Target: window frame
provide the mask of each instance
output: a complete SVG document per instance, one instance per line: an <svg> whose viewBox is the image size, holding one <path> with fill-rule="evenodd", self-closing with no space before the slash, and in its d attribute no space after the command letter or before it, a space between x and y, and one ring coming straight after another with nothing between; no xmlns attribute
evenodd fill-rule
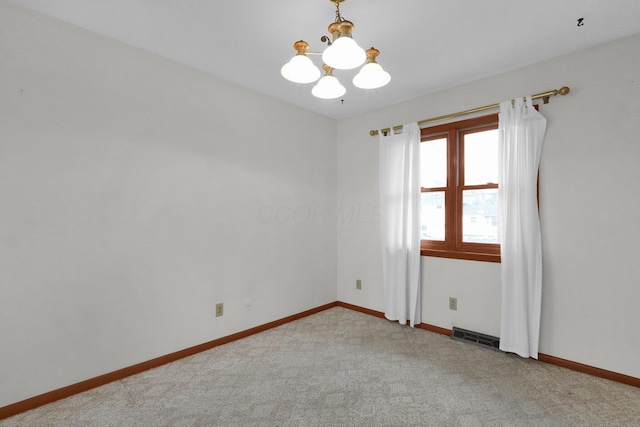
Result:
<svg viewBox="0 0 640 427"><path fill-rule="evenodd" d="M463 208L462 201L463 191L468 190L492 188L498 188L498 183L464 186L464 135L487 130L498 129L498 113L483 116L425 128L421 129L420 143L447 137L447 182L446 187L421 188L421 192L445 192L445 241L421 240L421 256L429 256L491 262L501 262L500 245L483 243L467 242L462 242Z"/></svg>

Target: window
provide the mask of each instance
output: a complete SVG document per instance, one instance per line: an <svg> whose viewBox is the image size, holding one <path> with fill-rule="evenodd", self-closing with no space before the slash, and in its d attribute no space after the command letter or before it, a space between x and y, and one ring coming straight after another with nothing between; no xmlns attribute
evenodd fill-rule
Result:
<svg viewBox="0 0 640 427"><path fill-rule="evenodd" d="M487 261L500 262L497 221L498 209L498 114L421 129L421 255Z"/></svg>

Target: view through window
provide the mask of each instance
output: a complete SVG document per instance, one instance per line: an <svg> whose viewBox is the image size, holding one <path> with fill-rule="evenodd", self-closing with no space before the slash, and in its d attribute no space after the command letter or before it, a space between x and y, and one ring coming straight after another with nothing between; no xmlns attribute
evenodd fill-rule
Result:
<svg viewBox="0 0 640 427"><path fill-rule="evenodd" d="M425 255L499 262L498 225L498 122L497 113L488 116L422 129L421 136L421 253Z"/></svg>

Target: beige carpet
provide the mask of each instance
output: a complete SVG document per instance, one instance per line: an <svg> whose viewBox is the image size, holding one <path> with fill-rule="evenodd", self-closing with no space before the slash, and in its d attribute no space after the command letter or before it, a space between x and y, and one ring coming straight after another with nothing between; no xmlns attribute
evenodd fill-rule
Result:
<svg viewBox="0 0 640 427"><path fill-rule="evenodd" d="M337 307L294 322L104 386L2 421L1 426L373 426L640 426L640 389L453 340L445 336L407 327L343 308Z"/></svg>

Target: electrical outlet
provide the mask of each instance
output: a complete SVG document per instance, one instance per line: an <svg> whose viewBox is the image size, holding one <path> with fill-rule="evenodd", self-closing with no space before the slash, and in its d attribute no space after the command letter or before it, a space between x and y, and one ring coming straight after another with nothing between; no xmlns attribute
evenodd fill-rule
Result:
<svg viewBox="0 0 640 427"><path fill-rule="evenodd" d="M457 298L451 297L449 299L449 309L452 310L457 310Z"/></svg>
<svg viewBox="0 0 640 427"><path fill-rule="evenodd" d="M357 280L356 281L356 289L360 290L362 288L362 284L360 279L359 279Z"/></svg>
<svg viewBox="0 0 640 427"><path fill-rule="evenodd" d="M220 303L216 304L216 317L224 316L223 315L223 303Z"/></svg>

